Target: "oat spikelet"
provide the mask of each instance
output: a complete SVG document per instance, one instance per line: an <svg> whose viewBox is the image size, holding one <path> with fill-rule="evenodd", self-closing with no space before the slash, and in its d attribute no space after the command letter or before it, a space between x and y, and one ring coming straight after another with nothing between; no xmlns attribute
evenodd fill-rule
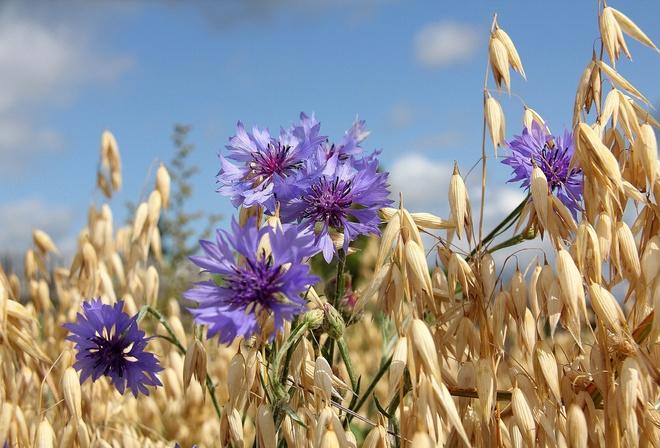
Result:
<svg viewBox="0 0 660 448"><path fill-rule="evenodd" d="M614 64L619 56L621 50L622 48L626 55L630 60L631 56L628 50L619 24L615 18L612 8L607 7L603 9L600 18L600 29L602 41L608 54L610 61Z"/></svg>
<svg viewBox="0 0 660 448"><path fill-rule="evenodd" d="M485 358L480 358L476 364L476 386L479 399L479 410L481 419L485 423L489 422L491 417L491 412L494 400L495 390L495 376L492 369L490 360Z"/></svg>
<svg viewBox="0 0 660 448"><path fill-rule="evenodd" d="M469 202L465 185L459 171L457 163L455 161L453 173L450 181L449 194L449 203L452 217L454 220L455 228L459 239L461 239L464 233L471 231L468 227L466 230L466 224L469 224Z"/></svg>
<svg viewBox="0 0 660 448"><path fill-rule="evenodd" d="M532 161L533 167L530 180L530 187L534 208L544 228L548 228L548 191L549 193L548 183L545 175L542 170L538 167L534 161Z"/></svg>
<svg viewBox="0 0 660 448"><path fill-rule="evenodd" d="M33 232L33 241L35 245L40 251L42 254L53 253L59 253L57 248L50 237L47 233L36 228Z"/></svg>
<svg viewBox="0 0 660 448"><path fill-rule="evenodd" d="M621 309L613 295L599 284L591 282L588 288L591 301L591 305L596 315L608 329L615 333L620 334L625 325L625 317Z"/></svg>
<svg viewBox="0 0 660 448"><path fill-rule="evenodd" d="M496 84L500 89L503 83L509 93L510 91L510 76L509 67L510 63L507 48L503 42L499 39L495 33L492 33L490 38L489 47L489 56L491 69Z"/></svg>
<svg viewBox="0 0 660 448"><path fill-rule="evenodd" d="M635 241L631 230L625 222L617 222L616 228L617 253L625 275L631 281L637 280L641 274L641 270L640 261Z"/></svg>
<svg viewBox="0 0 660 448"><path fill-rule="evenodd" d="M654 130L648 123L644 123L640 127L641 132L637 141L639 143L642 166L647 179L651 186L655 183L656 175L656 167L658 159L658 151L657 142Z"/></svg>
<svg viewBox="0 0 660 448"><path fill-rule="evenodd" d="M575 404L571 404L568 409L567 426L567 431L569 446L571 448L586 448L587 446L589 433L587 429L587 421L581 408Z"/></svg>
<svg viewBox="0 0 660 448"><path fill-rule="evenodd" d="M612 15L618 24L624 32L641 43L649 47L658 51L658 49L652 41L634 22L621 12L611 7L607 7L603 9L607 9L610 10Z"/></svg>
<svg viewBox="0 0 660 448"><path fill-rule="evenodd" d="M647 98L639 91L628 81L611 67L603 61L598 61L598 64L603 71L607 74L613 84L617 86L622 89L626 90L649 106L651 106L651 104Z"/></svg>
<svg viewBox="0 0 660 448"><path fill-rule="evenodd" d="M533 109L525 105L524 107L523 120L523 124L525 128L531 131L532 127L532 123L535 122L539 124L542 128L546 129L549 134L550 131L542 117Z"/></svg>
<svg viewBox="0 0 660 448"><path fill-rule="evenodd" d="M39 425L37 431L36 435L35 448L51 448L54 446L55 434L52 427L48 421L48 420L44 418Z"/></svg>
<svg viewBox="0 0 660 448"><path fill-rule="evenodd" d="M513 42L508 35L504 30L497 26L496 27L494 34L497 39L503 44L507 51L508 60L512 68L516 71L526 80L526 77L522 63L522 62Z"/></svg>
<svg viewBox="0 0 660 448"><path fill-rule="evenodd" d="M81 394L80 379L78 373L72 367L68 367L65 371L62 380L62 389L65 402L72 417L76 420L82 416L81 405Z"/></svg>
<svg viewBox="0 0 660 448"><path fill-rule="evenodd" d="M428 294L432 294L432 285L429 270L423 250L415 241L409 240L405 245L405 251L406 261L409 268L409 272L412 272L413 276L415 279L415 285L417 285Z"/></svg>
<svg viewBox="0 0 660 448"><path fill-rule="evenodd" d="M161 163L157 171L156 178L156 188L160 194L162 199L162 204L163 208L167 209L169 205L170 193L170 187L171 181L169 173L166 167Z"/></svg>
<svg viewBox="0 0 660 448"><path fill-rule="evenodd" d="M497 148L504 145L506 136L505 133L505 116L502 108L499 102L488 93L486 95L484 111L486 123L488 127L490 136L495 150L495 154L497 157Z"/></svg>
<svg viewBox="0 0 660 448"><path fill-rule="evenodd" d="M519 429L528 447L529 446L534 446L535 432L536 427L532 411L523 393L520 388L514 387L512 391L511 405L513 410L513 414Z"/></svg>

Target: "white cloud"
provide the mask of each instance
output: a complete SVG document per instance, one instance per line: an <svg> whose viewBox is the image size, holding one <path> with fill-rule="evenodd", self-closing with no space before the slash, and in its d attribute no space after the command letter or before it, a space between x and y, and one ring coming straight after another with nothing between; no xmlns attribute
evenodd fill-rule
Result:
<svg viewBox="0 0 660 448"><path fill-rule="evenodd" d="M437 67L444 66L469 59L475 52L478 48L480 39L479 34L472 26L453 22L439 22L426 26L416 33L414 40L414 48L417 61L423 65L429 67Z"/></svg>
<svg viewBox="0 0 660 448"><path fill-rule="evenodd" d="M20 254L32 245L32 230L36 228L43 230L49 234L62 253L67 252L70 248L70 239L71 229L74 219L74 211L67 207L49 204L37 199L25 199L0 206L0 220L3 224L0 234L0 250L3 255L13 255Z"/></svg>
<svg viewBox="0 0 660 448"><path fill-rule="evenodd" d="M396 160L390 171L391 190L395 199L398 199L398 193L402 191L406 207L412 211L424 211L437 213L446 208L447 198L447 191L451 174L451 167L442 162L432 160L418 153L410 153Z"/></svg>
<svg viewBox="0 0 660 448"><path fill-rule="evenodd" d="M498 221L502 219L515 209L526 196L523 190L511 188L498 188L490 191L486 190L486 201L484 209L484 217L487 221ZM480 194L474 196L480 199Z"/></svg>
<svg viewBox="0 0 660 448"><path fill-rule="evenodd" d="M48 106L64 102L74 98L80 86L91 82L105 82L114 80L130 66L131 59L100 54L93 47L85 27L80 26L76 21L65 18L33 15L26 9L11 3L0 9L0 71L3 75L0 85L0 170L4 173L14 173L38 153L55 149L61 146L61 137L54 131L39 124L39 113Z"/></svg>

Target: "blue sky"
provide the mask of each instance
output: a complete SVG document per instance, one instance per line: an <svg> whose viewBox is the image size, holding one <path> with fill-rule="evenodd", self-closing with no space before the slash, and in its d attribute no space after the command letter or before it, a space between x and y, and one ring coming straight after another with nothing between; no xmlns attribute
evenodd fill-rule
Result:
<svg viewBox="0 0 660 448"><path fill-rule="evenodd" d="M47 3L2 2L0 15L0 216L5 224L0 232L0 252L19 250L30 245L30 227L37 226L49 231L60 244L72 247L77 230L84 224L87 206L101 198L92 195L101 131L107 127L116 135L122 156L124 183L122 192L112 200L116 223L125 221L123 202L140 196L149 167L172 156L171 134L174 122L192 124L191 142L197 147L192 161L201 167L190 208L232 214L228 201L214 193L218 151L222 150L238 119L274 130L295 120L300 111L315 112L324 134L338 140L358 114L372 131L367 147L382 149L383 166L392 171L393 189L405 191L410 207L446 214L446 193L452 161L457 159L465 173L480 156L482 118L481 99L489 27L494 11L519 50L528 80L512 74L512 90L543 116L554 131L570 125L575 88L597 37L596 1L480 1L458 2L377 0L304 2L300 0L204 2L154 1L115 1L64 2L55 9ZM654 52L628 39L635 63L624 61L618 66L621 72L654 102L660 101L660 60ZM504 184L509 171L491 162L489 220L502 215L522 197L513 186ZM627 14L656 42L660 2L651 1L609 2ZM502 95L509 139L521 129L522 105L515 96Z"/></svg>

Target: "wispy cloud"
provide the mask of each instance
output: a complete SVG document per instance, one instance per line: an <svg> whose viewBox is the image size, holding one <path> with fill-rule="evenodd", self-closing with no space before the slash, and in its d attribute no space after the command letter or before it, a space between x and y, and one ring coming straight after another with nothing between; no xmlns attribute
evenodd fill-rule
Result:
<svg viewBox="0 0 660 448"><path fill-rule="evenodd" d="M322 19L325 12L334 9L341 9L344 13L344 17L347 23L355 25L364 22L373 16L381 6L396 1L394 0L318 0L314 1L300 0L200 0L193 2L182 0L171 0L167 3L172 6L192 6L198 9L203 18L214 28L220 31L246 23L265 23L282 18L289 20L308 19Z"/></svg>
<svg viewBox="0 0 660 448"><path fill-rule="evenodd" d="M3 224L0 234L0 251L3 256L20 254L32 245L32 230L38 228L47 232L59 248L61 253L67 253L72 249L71 240L71 229L74 219L74 211L68 207L46 203L38 199L29 198L0 206L0 220Z"/></svg>
<svg viewBox="0 0 660 448"><path fill-rule="evenodd" d="M398 192L403 193L404 200L407 208L413 211L426 211L438 213L445 208L441 205L447 202L447 190L451 173L451 167L445 163L432 160L419 153L410 153L396 160L390 171L391 190L398 200Z"/></svg>
<svg viewBox="0 0 660 448"><path fill-rule="evenodd" d="M3 75L0 85L0 171L4 174L15 173L37 154L54 150L61 146L61 138L57 132L40 124L39 118L44 108L57 104L61 104L74 98L83 84L113 81L132 64L131 58L100 54L93 46L85 28L77 26L77 19L68 20L59 15L32 14L18 3L6 3L0 10L0 71Z"/></svg>
<svg viewBox="0 0 660 448"><path fill-rule="evenodd" d="M416 60L425 67L440 67L467 60L475 53L479 46L480 38L478 31L470 25L453 22L438 22L426 26L417 32L414 39L414 48Z"/></svg>

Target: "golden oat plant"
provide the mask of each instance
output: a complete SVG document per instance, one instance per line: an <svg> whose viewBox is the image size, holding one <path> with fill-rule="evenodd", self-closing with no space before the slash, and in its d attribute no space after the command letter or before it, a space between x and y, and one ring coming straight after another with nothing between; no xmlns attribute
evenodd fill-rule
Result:
<svg viewBox="0 0 660 448"><path fill-rule="evenodd" d="M191 259L204 272L183 296L169 299L163 265L159 217L170 201L170 177L164 165L157 169L153 190L136 206L131 225L115 227L109 202L91 207L70 265L55 264L57 248L46 232L34 230L34 247L26 251L23 273L0 272L0 440L6 446L69 447L250 446L335 447L518 446L571 447L657 446L660 435L660 316L655 312L660 303L660 176L654 120L647 98L616 68L621 52L630 58L629 43L634 40L658 52L650 38L623 11L599 3L599 43L578 81L571 131L555 136L536 109L523 106L523 134L508 141L500 100L526 72L513 41L495 17L491 26L483 94L482 184L478 209L473 209L460 168L455 165L448 190L449 218L406 209L403 196L395 204L388 200L387 174L378 168L377 155L363 153L364 122L356 122L339 144L329 144L314 117L302 115L300 122L278 137L239 126L221 163L220 192L231 197L238 210L230 229L203 243L201 255ZM501 223L483 235L488 137L497 149L529 194ZM122 184L121 160L116 140L108 130L102 136L97 185L109 201ZM521 242L543 239L546 250L526 266L512 266ZM334 273L322 279L308 268L312 259ZM432 242L437 267L428 269L428 241ZM513 226L512 238L497 238Z"/></svg>

